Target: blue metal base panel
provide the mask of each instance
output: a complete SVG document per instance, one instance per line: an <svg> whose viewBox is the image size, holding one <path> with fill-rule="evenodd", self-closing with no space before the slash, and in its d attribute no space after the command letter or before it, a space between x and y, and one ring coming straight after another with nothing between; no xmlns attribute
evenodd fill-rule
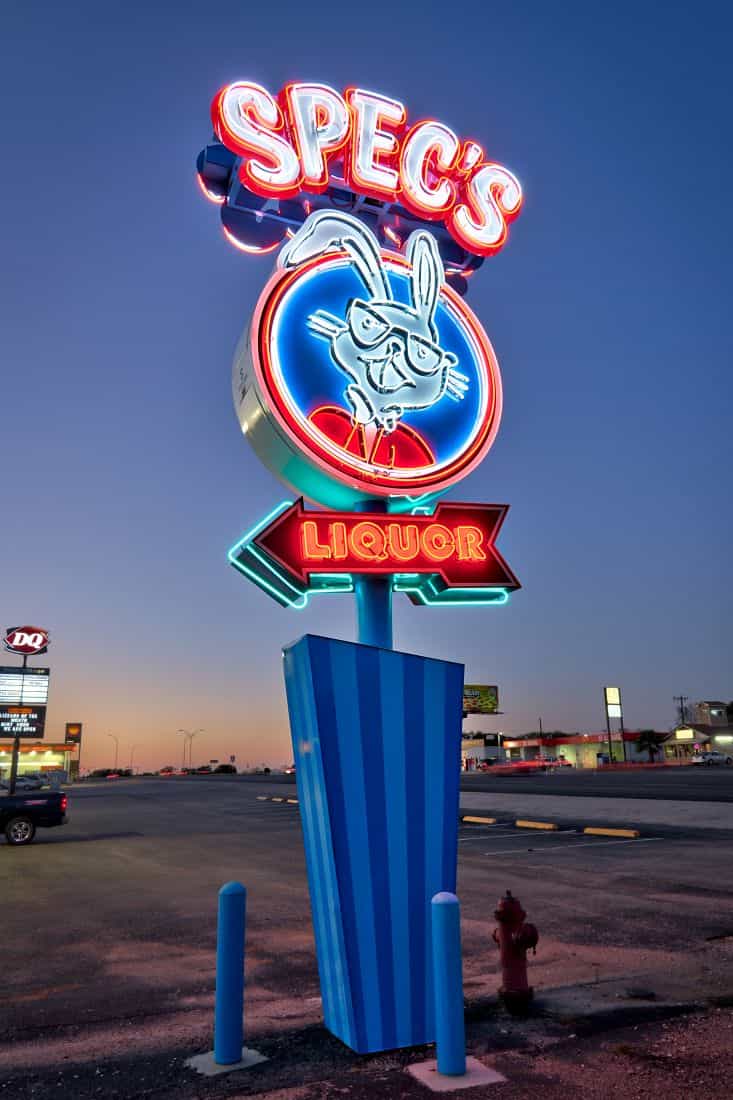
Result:
<svg viewBox="0 0 733 1100"><path fill-rule="evenodd" d="M435 1040L430 925L432 896L441 891L456 892L456 878L463 665L310 635L284 649L285 677L325 1022L328 1029L356 1052L364 1053L422 1044Z"/></svg>

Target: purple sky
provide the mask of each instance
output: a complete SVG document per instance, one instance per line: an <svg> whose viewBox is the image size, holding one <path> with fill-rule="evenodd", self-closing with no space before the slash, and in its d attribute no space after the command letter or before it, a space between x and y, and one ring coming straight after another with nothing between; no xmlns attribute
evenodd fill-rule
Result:
<svg viewBox="0 0 733 1100"><path fill-rule="evenodd" d="M5 152L0 182L3 535L0 547L0 624L37 623L52 631L50 737L61 734L65 720L84 720L86 764L111 762L110 730L148 767L180 759L178 727L206 727L193 758L280 763L291 759L281 683L280 646L307 631L353 637L353 610L349 597L316 599L303 614L280 609L226 565L226 549L286 493L243 442L230 402L230 358L272 262L235 253L194 183L194 159L210 134L209 100L223 82L253 77L274 91L290 78L323 80L339 88L355 83L402 98L412 118L433 115L478 141L522 179L527 201L507 247L473 279L468 300L486 327L502 364L506 409L498 440L484 465L451 495L512 504L499 545L525 586L504 609L431 611L396 602L397 647L465 661L468 680L499 683L506 731L545 727L602 728L602 684L622 685L627 726L667 726L674 718L672 695L731 699L731 423L731 29L730 8L722 4L647 4L397 5L289 4L39 3L7 5L0 20L0 98Z"/></svg>

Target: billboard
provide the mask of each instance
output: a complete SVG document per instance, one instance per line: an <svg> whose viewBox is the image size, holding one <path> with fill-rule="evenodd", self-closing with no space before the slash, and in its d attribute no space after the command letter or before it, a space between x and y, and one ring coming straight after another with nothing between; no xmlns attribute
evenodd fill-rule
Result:
<svg viewBox="0 0 733 1100"><path fill-rule="evenodd" d="M474 714L489 715L498 713L498 686L492 685L464 684L463 693L463 710L464 716Z"/></svg>
<svg viewBox="0 0 733 1100"><path fill-rule="evenodd" d="M8 705L0 702L0 736L6 738L23 738L40 739L44 737L46 713L46 705L32 706Z"/></svg>

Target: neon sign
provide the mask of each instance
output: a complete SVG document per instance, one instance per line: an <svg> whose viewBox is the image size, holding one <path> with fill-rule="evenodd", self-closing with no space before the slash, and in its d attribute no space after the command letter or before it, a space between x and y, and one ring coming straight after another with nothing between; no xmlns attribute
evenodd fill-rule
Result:
<svg viewBox="0 0 733 1100"><path fill-rule="evenodd" d="M495 540L507 511L507 506L440 503L433 515L392 516L379 513L346 513L305 511L302 499L281 513L254 537L255 545L299 582L309 584L314 574L426 574L438 576L445 585L462 587L516 589L520 585L495 547Z"/></svg>
<svg viewBox="0 0 733 1100"><path fill-rule="evenodd" d="M477 141L461 140L451 128L430 118L408 125L406 108L400 101L359 88L348 88L342 95L324 84L295 82L286 85L277 97L255 82L238 81L224 87L212 101L211 116L216 136L229 151L239 157L238 178L245 190L264 199L289 200L302 194L321 195L336 179L358 194L384 203L397 204L419 218L442 222L455 242L470 253L483 257L497 253L506 242L508 225L521 212L522 188L513 172L489 159ZM224 195L206 186L200 176L205 193L215 202L224 203ZM263 251L278 244L277 236L273 243L248 249Z"/></svg>
<svg viewBox="0 0 733 1100"><path fill-rule="evenodd" d="M280 252L275 273L264 289L235 357L232 388L240 425L260 458L298 492L328 507L347 507L375 497L389 498L391 511L412 509L416 499L435 497L466 475L486 456L498 429L501 412L501 381L495 354L478 320L462 299L445 283L443 263L432 235L421 229L407 241L405 256L383 250L367 225L351 215L324 210L313 214Z"/></svg>

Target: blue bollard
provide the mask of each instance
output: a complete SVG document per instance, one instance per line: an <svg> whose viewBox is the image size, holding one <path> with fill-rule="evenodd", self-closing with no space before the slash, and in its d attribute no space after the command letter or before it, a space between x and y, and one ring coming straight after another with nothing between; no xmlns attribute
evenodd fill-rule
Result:
<svg viewBox="0 0 733 1100"><path fill-rule="evenodd" d="M431 905L437 1064L437 1069L440 1074L457 1076L466 1074L465 1036L460 925L460 905L456 895L442 891L433 897Z"/></svg>
<svg viewBox="0 0 733 1100"><path fill-rule="evenodd" d="M244 954L246 903L246 888L239 883L230 881L220 889L218 907L217 948L214 1035L214 1062L219 1065L230 1065L241 1061L243 1044Z"/></svg>

